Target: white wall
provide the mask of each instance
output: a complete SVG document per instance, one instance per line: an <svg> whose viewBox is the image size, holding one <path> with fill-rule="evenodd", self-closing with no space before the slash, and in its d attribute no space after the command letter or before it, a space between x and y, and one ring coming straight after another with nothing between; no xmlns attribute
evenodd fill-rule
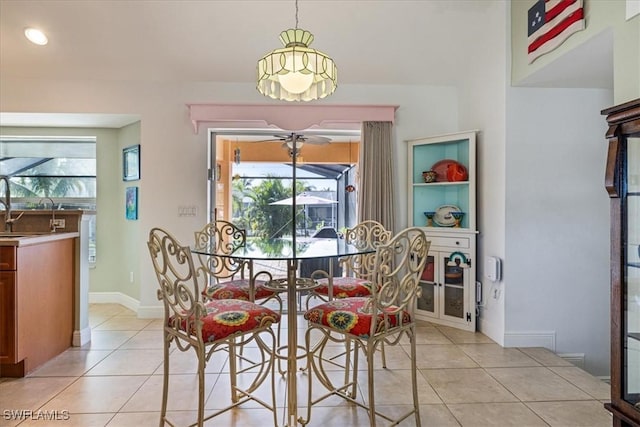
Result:
<svg viewBox="0 0 640 427"><path fill-rule="evenodd" d="M159 303L156 298L156 280L147 254L146 241L148 230L154 226L166 227L185 243L191 241L193 230L200 228L206 220L206 138L204 129L196 136L188 117L187 103L268 103L251 84L187 84L66 81L1 80L0 112L27 112L122 113L140 115L141 173L143 179L135 182L140 192L139 222L124 222L124 184L121 180L120 149L131 142L129 138L119 138L117 151L109 154L113 180L107 184L114 197L109 207L118 218L109 230L109 247L99 246L98 263L102 254L138 252L139 260L139 275L134 280L140 284L138 315L145 316L158 314ZM380 104L399 105L394 129L396 142L395 160L398 172L406 169L406 139L458 131L458 95L455 88L439 87L342 85L330 101L335 104ZM396 182L399 226L406 223L406 209L407 193L405 175L400 173ZM120 265L109 265L108 274L113 278L113 291L119 291L125 287L131 267L128 262ZM198 207L198 215L194 217L178 217L177 210L179 205L194 205Z"/></svg>
<svg viewBox="0 0 640 427"><path fill-rule="evenodd" d="M506 346L537 342L559 353L585 354L585 368L596 375L609 375L609 200L604 188L604 172L607 144L605 139L606 123L599 111L613 104L613 93L608 90L511 88L507 91L506 188L506 257L504 265L505 284L504 288L506 329L505 342Z"/></svg>
<svg viewBox="0 0 640 427"><path fill-rule="evenodd" d="M463 130L479 130L477 141L477 225L478 229L476 261L477 279L482 282L483 300L479 315L477 328L498 343L503 344L505 323L504 318L504 300L500 298L495 299L491 297L492 283L484 279L483 260L485 256L494 256L505 260L505 172L505 93L508 80L508 69L509 55L508 44L509 26L503 23L508 21L509 11L506 7L481 23L476 23L479 27L474 31L483 31L486 46L491 46L492 55L487 55L485 51L478 51L475 57L470 57L468 65L478 71L459 89L459 127ZM501 287L503 282L495 285Z"/></svg>

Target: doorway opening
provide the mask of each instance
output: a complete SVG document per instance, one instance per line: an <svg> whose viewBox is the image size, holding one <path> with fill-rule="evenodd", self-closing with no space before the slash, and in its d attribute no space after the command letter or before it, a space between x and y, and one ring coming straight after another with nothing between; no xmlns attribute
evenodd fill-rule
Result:
<svg viewBox="0 0 640 427"><path fill-rule="evenodd" d="M248 236L275 238L291 236L312 237L319 233L338 233L355 225L357 208L357 171L360 131L306 132L291 134L270 129L259 131L212 131L209 146L209 222L215 218L231 221L247 231ZM295 135L297 156L294 167L291 135ZM296 197L294 214L293 203L287 203L294 193L294 184Z"/></svg>

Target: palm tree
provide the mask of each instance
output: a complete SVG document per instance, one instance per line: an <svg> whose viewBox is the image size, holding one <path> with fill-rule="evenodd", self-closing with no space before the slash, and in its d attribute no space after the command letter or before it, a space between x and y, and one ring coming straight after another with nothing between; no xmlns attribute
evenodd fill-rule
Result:
<svg viewBox="0 0 640 427"><path fill-rule="evenodd" d="M79 192L83 192L86 188L85 183L82 178L72 178L62 177L58 178L52 177L41 177L35 176L33 177L22 177L11 180L11 192L17 197L69 197L72 191Z"/></svg>
<svg viewBox="0 0 640 427"><path fill-rule="evenodd" d="M242 215L248 221L249 227L253 235L270 238L281 237L291 233L293 228L291 216L291 206L272 205L272 203L292 196L293 192L291 187L285 187L282 177L267 176L261 183L250 190L245 188L244 197L250 197L253 202L248 208L244 209L247 212ZM299 194L312 188L305 183L297 180L296 185L296 193ZM303 220L303 216L299 215L304 207L300 206L296 221L296 228L300 226Z"/></svg>

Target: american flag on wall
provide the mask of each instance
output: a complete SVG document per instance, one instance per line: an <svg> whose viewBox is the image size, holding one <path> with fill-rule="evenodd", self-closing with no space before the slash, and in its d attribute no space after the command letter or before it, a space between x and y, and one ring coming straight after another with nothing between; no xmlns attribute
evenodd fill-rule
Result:
<svg viewBox="0 0 640 427"><path fill-rule="evenodd" d="M583 6L583 0L537 0L534 6L528 10L528 55L529 63L531 63L540 56L553 50L563 43L569 36L585 28L585 24Z"/></svg>

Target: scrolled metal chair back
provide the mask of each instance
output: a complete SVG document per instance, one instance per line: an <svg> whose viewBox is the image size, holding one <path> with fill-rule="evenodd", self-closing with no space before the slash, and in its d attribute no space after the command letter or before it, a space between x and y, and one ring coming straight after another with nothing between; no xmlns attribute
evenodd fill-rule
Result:
<svg viewBox="0 0 640 427"><path fill-rule="evenodd" d="M372 288L371 305L370 310L385 313L385 317L407 311L413 318L416 299L421 295L421 288L419 284L420 277L426 263L430 244L423 230L417 227L412 227L403 230L395 236L386 244L378 246L375 255L375 276L376 286ZM375 325L375 320L371 331L379 330L380 325Z"/></svg>
<svg viewBox="0 0 640 427"><path fill-rule="evenodd" d="M366 220L361 222L352 228L347 230L345 234L345 242L359 249L374 249L383 244L389 243L393 234L380 223L373 220ZM343 260L343 266L348 272L360 278L373 280L373 276L375 260L375 253L363 254L348 257Z"/></svg>
<svg viewBox="0 0 640 427"><path fill-rule="evenodd" d="M208 224L201 230L195 232L195 249L210 249L206 252L213 253L231 254L239 248L246 245L246 232L232 223L222 220L218 220ZM203 273L211 284L226 279L232 278L239 273L242 275L247 264L245 261L239 260L231 257L211 255L206 256L199 254L198 257L199 264L197 268L199 275Z"/></svg>
<svg viewBox="0 0 640 427"><path fill-rule="evenodd" d="M215 248L219 252L229 254L233 253L237 248L246 245L246 230L237 227L234 223L222 220L217 220L209 223L201 230L195 232L195 242L196 248Z"/></svg>
<svg viewBox="0 0 640 427"><path fill-rule="evenodd" d="M151 228L147 244L152 262L160 288L157 292L158 299L164 302L165 328L172 328L172 336L179 337L191 343L195 339L202 341L201 332L201 318L206 315L206 310L200 299L200 293L201 289L196 275L192 256L189 246L182 246L176 238L166 231L160 228Z"/></svg>

